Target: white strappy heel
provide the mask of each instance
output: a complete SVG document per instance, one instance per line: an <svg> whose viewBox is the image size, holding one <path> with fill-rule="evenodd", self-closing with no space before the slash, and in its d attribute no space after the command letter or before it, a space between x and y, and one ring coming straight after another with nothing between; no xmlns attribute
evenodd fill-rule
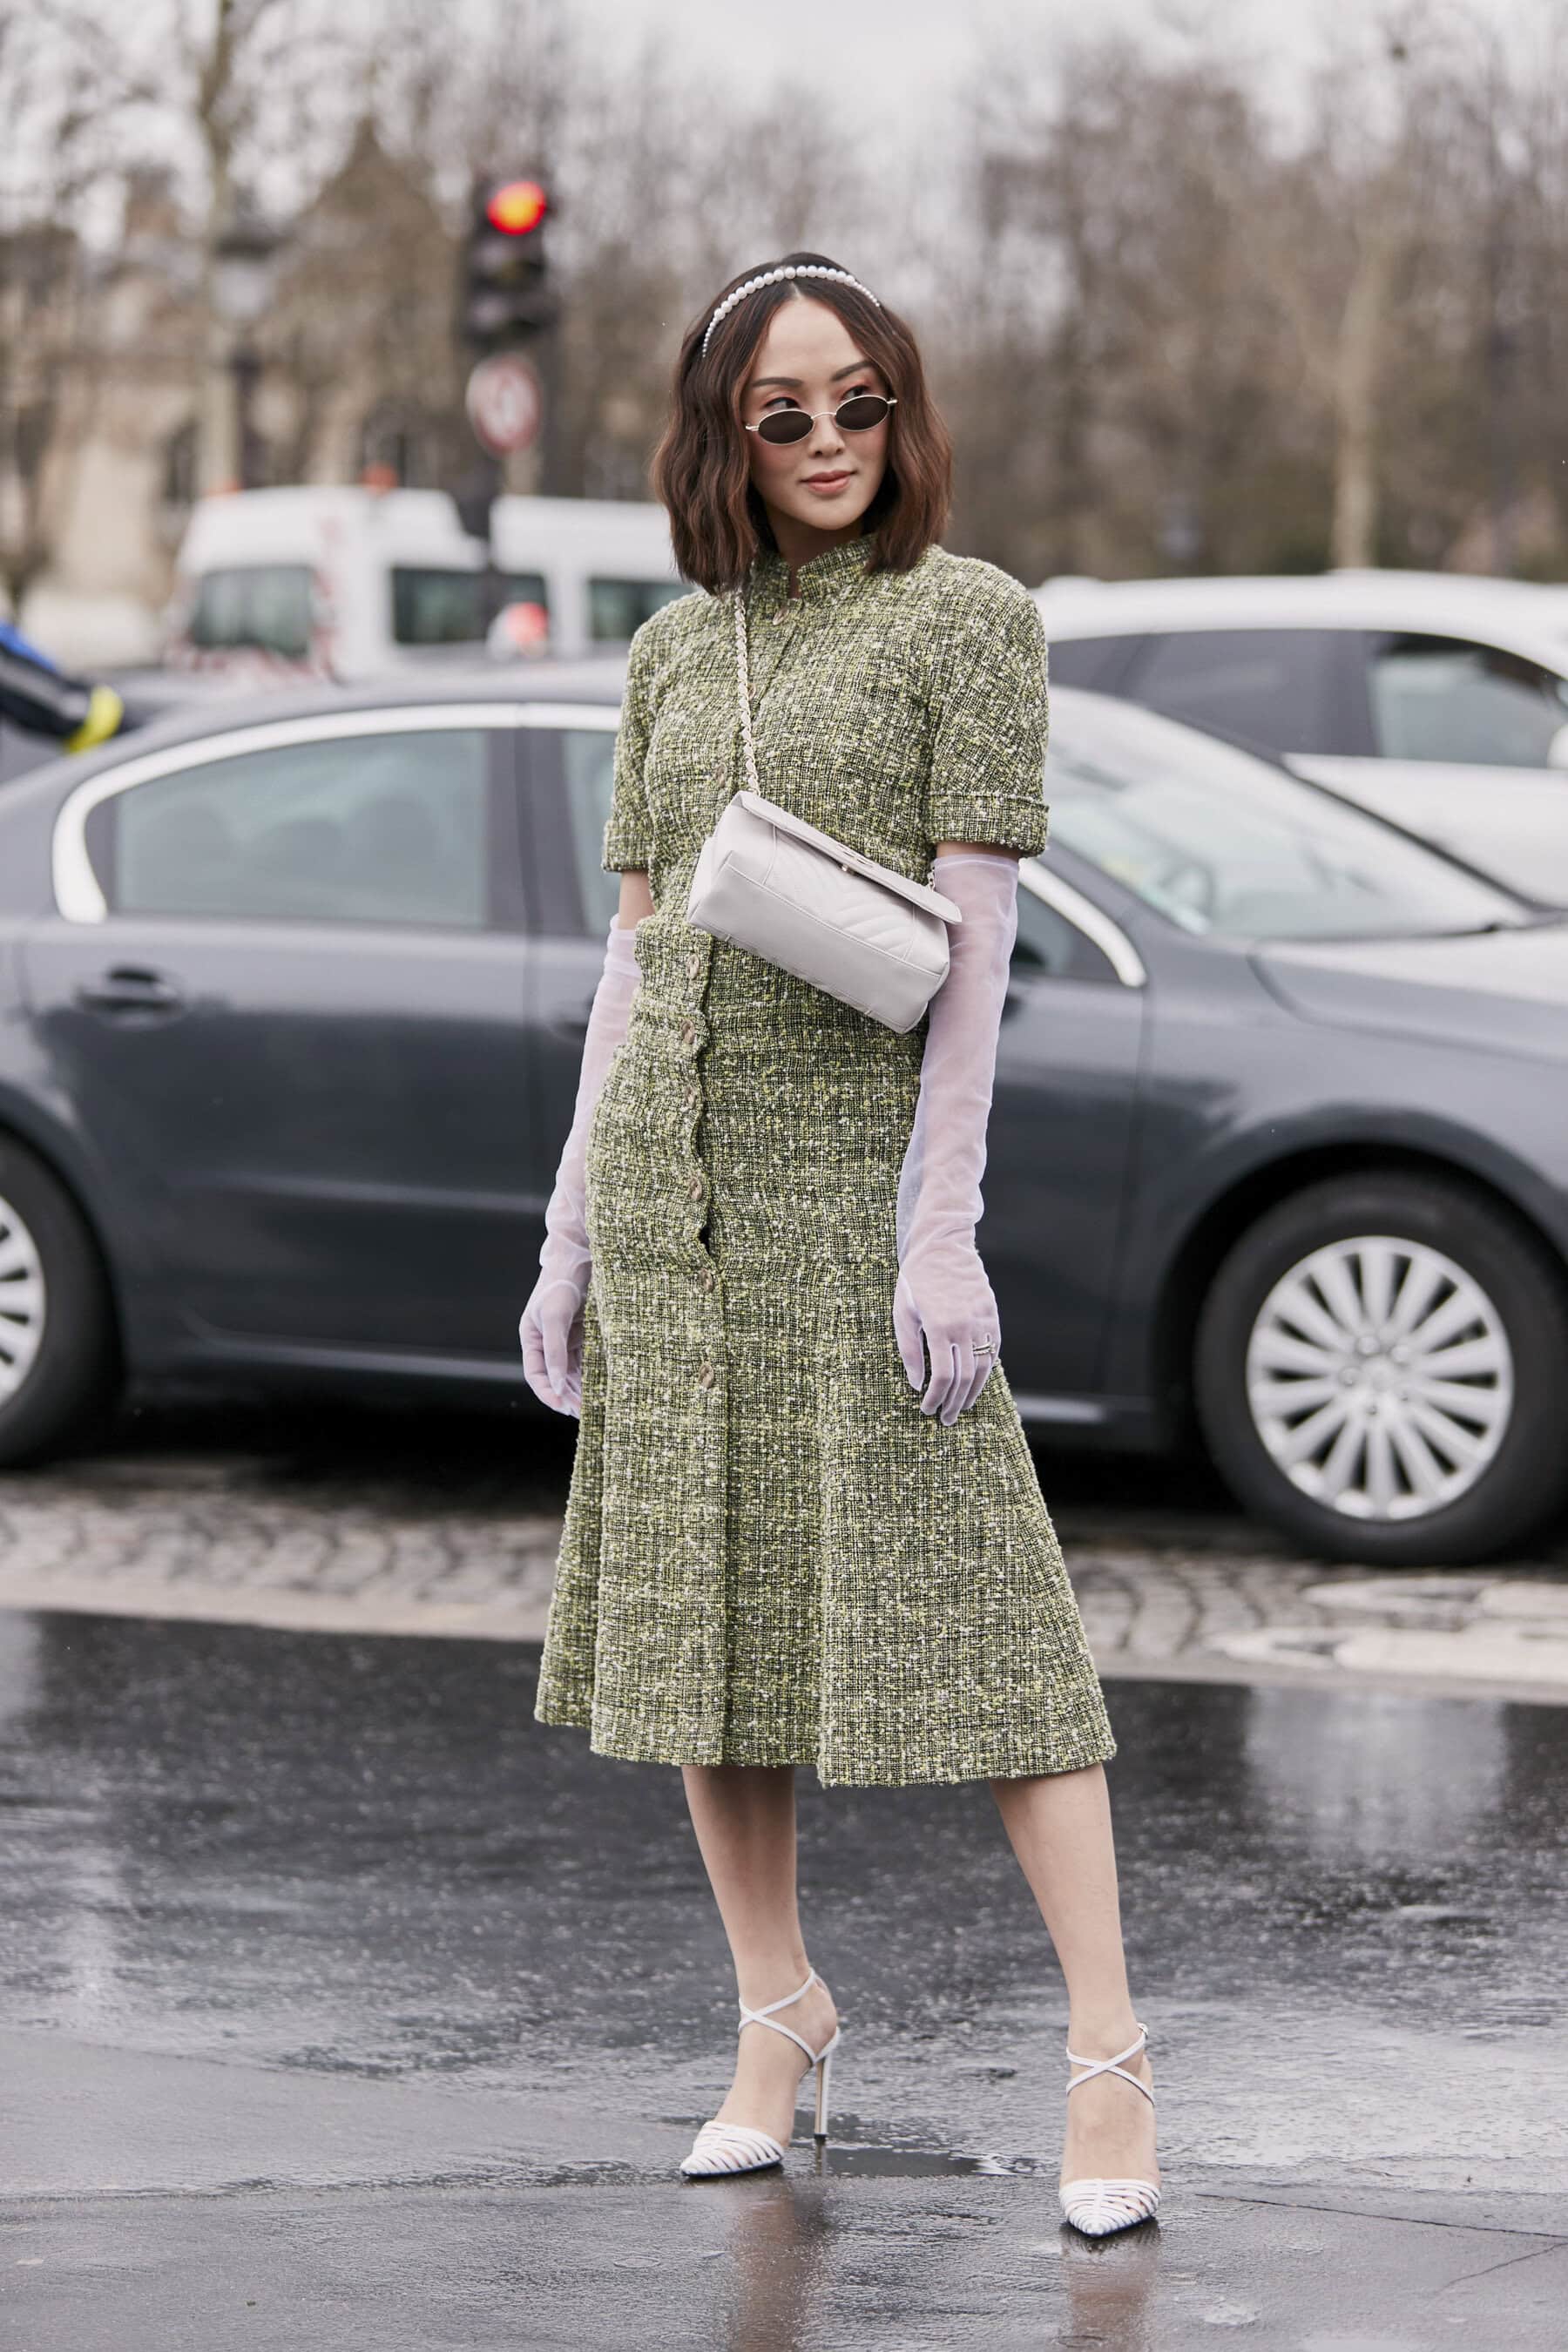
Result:
<svg viewBox="0 0 1568 2352"><path fill-rule="evenodd" d="M703 2124L679 2170L687 2178L715 2177L765 2168L784 2162L784 2147L768 2133L742 2124L712 2120ZM754 2022L794 2041L805 2054L816 2074L815 2135L819 2143L826 2139L831 2056L842 2038L838 2028L820 2051L813 2051L801 2034L776 2021L774 2013L800 2000L819 1979L814 1968L796 1992L757 2011L741 2003L740 2032Z"/></svg>
<svg viewBox="0 0 1568 2352"><path fill-rule="evenodd" d="M1062 2184L1059 2192L1062 2210L1068 2221L1085 2234L1099 2237L1129 2228L1153 2216L1162 2195L1159 2186L1142 2179L1084 2178ZM1154 2106L1153 2093L1122 2063L1143 2050L1149 2035L1142 2024L1135 2041L1111 2060L1085 2059L1067 2049L1068 2062L1088 2070L1068 2082L1068 2095L1099 2074L1110 2073L1131 2084Z"/></svg>

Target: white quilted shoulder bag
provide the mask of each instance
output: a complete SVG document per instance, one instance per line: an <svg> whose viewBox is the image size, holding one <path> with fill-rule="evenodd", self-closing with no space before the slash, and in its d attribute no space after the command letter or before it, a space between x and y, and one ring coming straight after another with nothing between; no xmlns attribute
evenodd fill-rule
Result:
<svg viewBox="0 0 1568 2352"><path fill-rule="evenodd" d="M700 852L685 910L689 923L774 964L900 1033L913 1028L949 971L948 924L962 920L962 911L949 898L857 851L762 795L752 737L743 596L734 592L737 672L747 784L728 802Z"/></svg>

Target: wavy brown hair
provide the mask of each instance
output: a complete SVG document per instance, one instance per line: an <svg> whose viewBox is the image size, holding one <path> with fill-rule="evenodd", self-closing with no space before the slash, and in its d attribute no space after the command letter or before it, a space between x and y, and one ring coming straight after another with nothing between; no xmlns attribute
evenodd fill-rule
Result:
<svg viewBox="0 0 1568 2352"><path fill-rule="evenodd" d="M720 322L705 357L700 347L712 311L733 289L766 270L790 264L840 266L821 253L796 251L738 273L685 331L675 370L671 417L652 459L654 492L668 512L674 553L682 576L714 593L741 584L760 549L777 546L764 505L752 482L741 413L741 390L772 316L783 301L805 298L823 302L839 314L866 359L878 366L898 404L890 413L885 476L860 521L871 542L868 570L910 570L946 526L951 501L952 443L931 396L914 335L903 318L838 279L783 279L750 294Z"/></svg>

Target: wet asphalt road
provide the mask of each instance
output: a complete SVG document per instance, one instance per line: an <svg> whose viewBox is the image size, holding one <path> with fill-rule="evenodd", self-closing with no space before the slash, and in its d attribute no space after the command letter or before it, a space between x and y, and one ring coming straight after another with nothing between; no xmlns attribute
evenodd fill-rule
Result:
<svg viewBox="0 0 1568 2352"><path fill-rule="evenodd" d="M1160 2223L1097 2250L1061 2231L1055 2210L1065 2005L1049 1955L983 1789L827 1792L802 1775L803 1882L812 1949L844 2013L837 2137L822 2162L799 2140L784 2178L683 2185L672 2168L722 2087L734 2022L724 1955L673 1772L592 1759L581 1736L532 1725L535 1646L0 1611L0 2082L5 2083L0 2337L7 2352L310 2352L712 2346L731 2352L1089 2346L1161 2352L1226 2340L1319 2352L1528 2351L1568 2343L1568 2065L1564 2025L1566 1721L1556 1706L1361 1692L1132 1681L1109 1686L1121 1753L1111 1768L1134 1987L1153 2036L1167 2189Z"/></svg>

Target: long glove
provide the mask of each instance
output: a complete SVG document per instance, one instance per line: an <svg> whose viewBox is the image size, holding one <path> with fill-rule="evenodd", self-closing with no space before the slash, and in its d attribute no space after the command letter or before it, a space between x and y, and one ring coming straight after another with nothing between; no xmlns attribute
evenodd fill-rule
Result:
<svg viewBox="0 0 1568 2352"><path fill-rule="evenodd" d="M1000 1023L1017 924L1017 859L995 853L964 851L938 856L933 866L933 885L960 906L963 920L951 929L949 973L931 1002L916 1114L900 1175L896 1216L899 1272L893 1311L895 1332L905 1371L916 1391L923 1382L922 1336L931 1367L921 1410L950 1427L980 1393L996 1360L1001 1339L996 1302L975 1244Z"/></svg>
<svg viewBox="0 0 1568 2352"><path fill-rule="evenodd" d="M556 1411L580 1417L584 1313L593 1261L586 1234L584 1170L588 1129L612 1055L626 1035L633 1002L640 982L633 929L611 923L604 967L590 1010L574 1116L545 1213L546 1237L539 1257L542 1272L521 1318L519 1329L527 1381L537 1397Z"/></svg>

